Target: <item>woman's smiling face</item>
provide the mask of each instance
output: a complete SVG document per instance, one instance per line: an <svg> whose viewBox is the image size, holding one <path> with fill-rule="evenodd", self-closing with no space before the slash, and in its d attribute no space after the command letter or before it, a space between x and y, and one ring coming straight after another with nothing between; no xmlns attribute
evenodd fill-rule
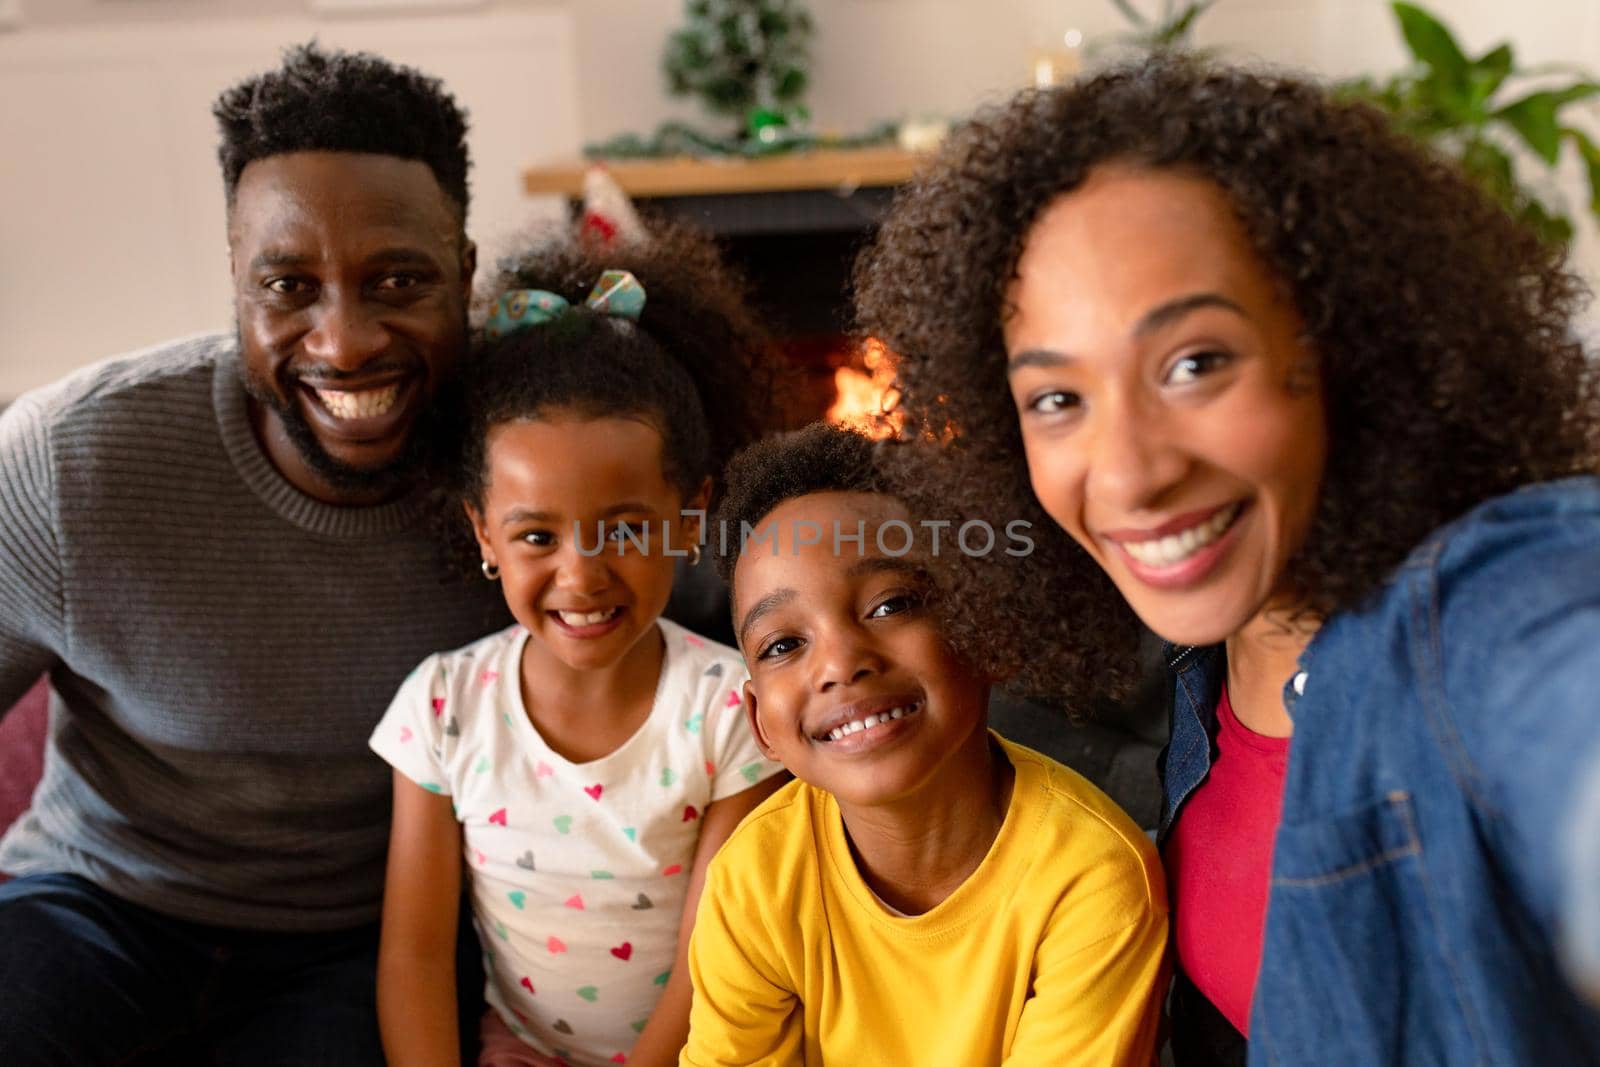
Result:
<svg viewBox="0 0 1600 1067"><path fill-rule="evenodd" d="M1222 189L1207 180L1178 172L1108 165L1047 207L1028 235L1011 288L1004 331L1010 379L1033 489L1045 510L1101 565L1145 624L1170 641L1209 644L1236 633L1261 612L1294 601L1284 577L1289 558L1302 545L1315 511L1328 446L1316 360L1302 336L1299 317L1253 250Z"/></svg>

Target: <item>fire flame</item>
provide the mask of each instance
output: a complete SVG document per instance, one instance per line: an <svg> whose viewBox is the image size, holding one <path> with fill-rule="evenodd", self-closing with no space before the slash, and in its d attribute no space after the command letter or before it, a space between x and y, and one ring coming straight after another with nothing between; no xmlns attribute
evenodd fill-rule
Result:
<svg viewBox="0 0 1600 1067"><path fill-rule="evenodd" d="M861 348L862 370L850 365L841 366L835 372L836 400L824 416L828 422L861 432L872 438L881 439L898 436L903 424L903 414L894 410L899 397L893 389L894 373L893 361L886 347L878 340L868 338Z"/></svg>

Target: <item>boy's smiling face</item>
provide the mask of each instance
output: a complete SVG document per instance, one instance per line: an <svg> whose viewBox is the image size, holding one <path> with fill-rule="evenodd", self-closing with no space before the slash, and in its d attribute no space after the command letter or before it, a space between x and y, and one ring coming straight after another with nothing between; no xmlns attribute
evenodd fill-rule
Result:
<svg viewBox="0 0 1600 1067"><path fill-rule="evenodd" d="M896 499L877 493L823 492L786 500L757 524L757 534L774 531L774 540L753 542L738 559L733 580L736 625L751 677L745 688L745 708L762 749L803 780L849 803L866 806L902 800L931 784L971 746L986 746L987 684L949 650L923 604L924 582L911 562L878 552L875 532L885 521L910 519ZM837 528L851 538L835 552L833 531ZM853 537L862 521L866 528L859 556ZM895 548L904 538L890 535L885 541Z"/></svg>

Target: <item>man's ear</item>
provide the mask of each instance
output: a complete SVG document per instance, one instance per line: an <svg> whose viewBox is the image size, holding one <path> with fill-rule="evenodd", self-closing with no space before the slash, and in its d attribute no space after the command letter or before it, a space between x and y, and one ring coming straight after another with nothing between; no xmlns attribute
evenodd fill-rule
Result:
<svg viewBox="0 0 1600 1067"><path fill-rule="evenodd" d="M768 759L777 761L778 757L767 738L760 722L757 707L758 698L750 681L746 680L742 687L743 708L752 733L760 749Z"/></svg>
<svg viewBox="0 0 1600 1067"><path fill-rule="evenodd" d="M477 245L470 240L465 240L461 255L460 263L462 295L463 303L470 306L472 291L472 285L477 265Z"/></svg>

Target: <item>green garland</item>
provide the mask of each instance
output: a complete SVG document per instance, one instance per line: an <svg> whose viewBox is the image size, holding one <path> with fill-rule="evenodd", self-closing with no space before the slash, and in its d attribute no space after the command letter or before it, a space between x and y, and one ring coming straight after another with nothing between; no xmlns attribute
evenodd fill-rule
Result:
<svg viewBox="0 0 1600 1067"><path fill-rule="evenodd" d="M817 135L785 125L765 126L756 137L715 135L685 123L673 121L662 123L652 135L625 133L605 141L586 145L583 153L590 159L652 159L683 156L706 158L760 158L815 148L854 148L895 144L899 126L896 122L883 122L858 135Z"/></svg>

